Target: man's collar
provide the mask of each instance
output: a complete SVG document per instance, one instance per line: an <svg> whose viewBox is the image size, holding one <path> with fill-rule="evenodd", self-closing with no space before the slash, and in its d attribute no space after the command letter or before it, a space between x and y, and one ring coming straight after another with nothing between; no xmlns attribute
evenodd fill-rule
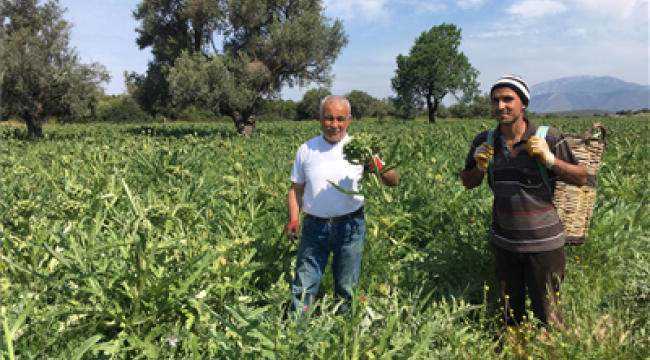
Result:
<svg viewBox="0 0 650 360"><path fill-rule="evenodd" d="M526 128L520 139L520 140L517 144L521 143L523 141L527 142L530 138L532 136L534 136L537 130L538 126L532 123L528 119L524 117L523 120L525 124ZM501 128L499 124L496 129L495 132L494 137L497 138L502 138Z"/></svg>

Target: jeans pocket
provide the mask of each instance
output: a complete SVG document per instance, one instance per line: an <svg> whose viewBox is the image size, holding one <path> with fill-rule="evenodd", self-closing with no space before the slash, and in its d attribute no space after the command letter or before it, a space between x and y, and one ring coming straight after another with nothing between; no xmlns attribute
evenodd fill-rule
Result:
<svg viewBox="0 0 650 360"><path fill-rule="evenodd" d="M353 236L365 232L365 220L363 216L364 215L362 215L350 219L350 220L346 222L346 231Z"/></svg>

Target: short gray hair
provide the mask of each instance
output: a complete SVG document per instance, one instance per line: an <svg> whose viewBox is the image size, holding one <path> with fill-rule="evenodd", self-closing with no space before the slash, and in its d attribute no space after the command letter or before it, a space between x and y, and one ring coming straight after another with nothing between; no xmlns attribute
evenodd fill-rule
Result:
<svg viewBox="0 0 650 360"><path fill-rule="evenodd" d="M351 116L351 105L349 101L343 96L337 95L328 95L321 101L319 113L321 118L323 117L323 108L326 103L332 103L339 102L347 106L349 111L348 112L348 117Z"/></svg>

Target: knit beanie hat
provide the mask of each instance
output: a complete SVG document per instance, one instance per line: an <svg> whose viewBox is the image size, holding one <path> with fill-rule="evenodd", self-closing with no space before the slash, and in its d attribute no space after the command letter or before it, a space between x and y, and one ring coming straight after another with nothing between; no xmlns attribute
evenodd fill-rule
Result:
<svg viewBox="0 0 650 360"><path fill-rule="evenodd" d="M509 74L503 76L497 80L491 89L490 94L492 94L496 88L507 87L511 89L517 93L523 103L523 104L527 106L530 100L530 93L527 85L522 77L515 75Z"/></svg>

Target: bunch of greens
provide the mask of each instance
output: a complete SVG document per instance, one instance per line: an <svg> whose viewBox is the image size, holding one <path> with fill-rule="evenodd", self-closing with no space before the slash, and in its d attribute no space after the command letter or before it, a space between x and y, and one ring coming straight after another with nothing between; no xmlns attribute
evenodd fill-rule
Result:
<svg viewBox="0 0 650 360"><path fill-rule="evenodd" d="M381 147L380 140L377 135L362 133L351 137L351 139L344 145L343 150L344 156L347 161L355 165L365 165L376 154L380 151Z"/></svg>
<svg viewBox="0 0 650 360"><path fill-rule="evenodd" d="M352 138L343 146L343 153L346 160L353 165L358 165L369 166L371 161L376 170L378 167L377 161L379 161L375 156L380 152L382 145L380 137L373 134L361 133L350 137ZM382 174L395 168L397 163L389 166L385 165L381 171L369 172L364 171L364 178L369 181L366 182L367 188L377 188L382 194L384 199L390 203L391 197L381 185L381 176ZM351 195L363 195L363 191L355 191L347 190L328 180L330 184L343 193ZM398 148L400 140L398 140L392 148L386 160L386 164L391 164Z"/></svg>

